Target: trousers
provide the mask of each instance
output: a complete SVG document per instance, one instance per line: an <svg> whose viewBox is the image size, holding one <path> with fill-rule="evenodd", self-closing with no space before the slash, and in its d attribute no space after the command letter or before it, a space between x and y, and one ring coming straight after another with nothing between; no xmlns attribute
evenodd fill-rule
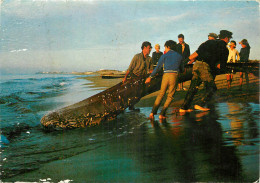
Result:
<svg viewBox="0 0 260 183"><path fill-rule="evenodd" d="M205 93L201 99L199 100L198 105L203 106L210 100L217 89L215 82L214 83L215 78L215 74L213 74L209 66L206 62L198 61L196 61L193 67L192 75L193 73L193 75L190 86L185 97L184 103L182 104L181 108L185 109L185 110L189 109L196 93L198 92L198 89L201 83L203 82L205 86Z"/></svg>
<svg viewBox="0 0 260 183"><path fill-rule="evenodd" d="M174 94L176 90L178 82L178 73L164 73L163 75L163 79L162 79L160 91L155 101L152 111L153 114L157 114L158 109L165 94L168 88L168 91L167 98L165 102L162 110L161 111L160 115L165 115L166 111L170 104L173 99Z"/></svg>

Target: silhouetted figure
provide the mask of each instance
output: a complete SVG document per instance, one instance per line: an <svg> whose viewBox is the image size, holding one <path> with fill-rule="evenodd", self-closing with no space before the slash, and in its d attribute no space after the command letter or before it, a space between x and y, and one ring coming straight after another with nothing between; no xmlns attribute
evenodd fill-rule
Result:
<svg viewBox="0 0 260 183"><path fill-rule="evenodd" d="M240 51L240 62L245 62L245 63L249 62L249 60L250 48L251 48L247 40L245 39L244 39L240 42L238 43L241 44L242 47ZM243 76L243 72L240 72L240 90L242 90ZM249 82L248 72L246 72L245 70L244 74L245 74L246 83L248 86Z"/></svg>
<svg viewBox="0 0 260 183"><path fill-rule="evenodd" d="M190 56L190 48L188 44L184 42L184 36L183 34L179 34L178 37L179 44L178 42L177 47L177 52L181 54L184 61L186 59ZM179 83L179 90L186 90L186 88L183 88L183 86L184 82L180 82L182 83Z"/></svg>

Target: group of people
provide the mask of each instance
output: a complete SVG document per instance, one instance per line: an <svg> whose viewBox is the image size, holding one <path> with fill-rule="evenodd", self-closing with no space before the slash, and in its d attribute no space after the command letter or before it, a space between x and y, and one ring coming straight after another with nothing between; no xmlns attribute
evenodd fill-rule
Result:
<svg viewBox="0 0 260 183"><path fill-rule="evenodd" d="M184 36L183 34L179 34L178 37L178 41L180 42L176 45L176 49L175 51L179 53L182 57L182 61L183 60L187 59L190 55L190 50L189 45L185 42L184 41ZM159 60L159 59L162 55L166 53L167 52L162 53L160 50L160 45L156 43L155 48L156 51L152 53L152 63L154 68L155 68ZM180 83L179 84L179 90L187 90L187 89L183 87L183 82L182 82Z"/></svg>
<svg viewBox="0 0 260 183"><path fill-rule="evenodd" d="M198 103L194 105L194 109L205 111L211 110L206 105L209 100L210 100L217 89L216 85L214 81L217 73L221 70L225 70L227 62L234 62L239 59L235 57L240 54L240 61L248 61L250 47L247 40L243 39L241 42L242 48L239 54L234 49L235 42L231 41L229 48L227 46L232 36L232 32L225 30L221 30L219 35L211 32L208 36L208 40L200 45L196 51L190 55L190 49L188 44L184 42L184 35L180 34L178 37L179 44L172 40L166 41L164 45L165 50L164 53L160 52L160 47L157 43L155 46L155 52L153 52L152 57L149 56L152 46L150 42L146 41L141 45L142 52L134 56L131 62L122 83L126 82L128 76L135 78L143 78L150 74L150 76L144 82L148 84L158 72L163 72L163 74L160 91L156 99L151 112L149 118L153 119L155 114L157 114L158 109L165 94L168 88L167 98L161 111L159 117L160 120L165 118L166 111L173 99L174 94L177 88L179 75L181 71L181 65L188 60L188 64L193 64L192 79L184 101L179 110L181 112L188 112L192 111L191 104L200 84L203 82L205 87L205 93ZM181 83L178 88L183 90L183 83Z"/></svg>
<svg viewBox="0 0 260 183"><path fill-rule="evenodd" d="M227 63L247 62L249 61L250 47L250 46L247 40L245 39L238 43L241 44L242 49L241 47L240 54L236 48L236 41L232 40L233 41L230 41L228 49L229 49L229 54L228 58ZM245 76L247 86L249 84L249 80L248 73L246 72L240 72L240 90L242 90L243 76L244 74ZM233 73L232 72L227 74L227 88L230 90L233 77Z"/></svg>

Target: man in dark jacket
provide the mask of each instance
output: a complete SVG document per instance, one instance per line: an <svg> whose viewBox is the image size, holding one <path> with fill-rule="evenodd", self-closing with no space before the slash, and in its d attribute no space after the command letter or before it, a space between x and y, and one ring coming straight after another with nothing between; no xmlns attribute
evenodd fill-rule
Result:
<svg viewBox="0 0 260 183"><path fill-rule="evenodd" d="M185 112L191 110L190 107L194 97L198 90L199 85L204 81L205 89L205 93L197 105L194 106L194 109L205 111L210 110L209 108L204 108L204 105L210 100L217 89L216 85L214 81L216 75L220 69L225 70L229 52L227 48L227 44L232 36L232 32L225 30L221 30L219 36L219 40L209 40L201 44L197 50L188 58L192 61L189 62L190 64L196 60L196 61L193 67L193 75L189 89L185 97L184 103L182 105L180 112Z"/></svg>
<svg viewBox="0 0 260 183"><path fill-rule="evenodd" d="M155 50L152 54L152 60L153 68L155 68L159 60L159 59L163 54L160 50L160 45L158 44L156 44L155 47L156 52Z"/></svg>
<svg viewBox="0 0 260 183"><path fill-rule="evenodd" d="M249 62L249 60L250 48L251 48L247 40L245 39L244 39L240 42L238 43L241 44L242 47L239 54L240 58L240 62ZM240 72L240 90L242 90L243 76L243 72ZM245 72L245 77L247 86L249 83L249 81L248 72Z"/></svg>
<svg viewBox="0 0 260 183"><path fill-rule="evenodd" d="M184 36L183 34L179 34L178 37L179 44L178 42L176 50L182 57L184 61L186 59L190 56L190 49L188 44L184 42ZM185 83L181 82L183 83L179 83L179 90L182 90L186 88L183 88L183 84Z"/></svg>

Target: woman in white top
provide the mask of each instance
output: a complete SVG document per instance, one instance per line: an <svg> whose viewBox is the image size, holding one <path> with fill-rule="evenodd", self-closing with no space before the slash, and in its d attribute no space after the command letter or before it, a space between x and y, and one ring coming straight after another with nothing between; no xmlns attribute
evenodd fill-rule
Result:
<svg viewBox="0 0 260 183"><path fill-rule="evenodd" d="M235 41L231 41L228 48L229 50L229 54L228 58L227 63L235 63L240 59L239 52L235 49L236 47L236 43ZM232 80L233 79L233 75L234 74L231 73L227 74L227 81L228 87L226 88L230 89Z"/></svg>

